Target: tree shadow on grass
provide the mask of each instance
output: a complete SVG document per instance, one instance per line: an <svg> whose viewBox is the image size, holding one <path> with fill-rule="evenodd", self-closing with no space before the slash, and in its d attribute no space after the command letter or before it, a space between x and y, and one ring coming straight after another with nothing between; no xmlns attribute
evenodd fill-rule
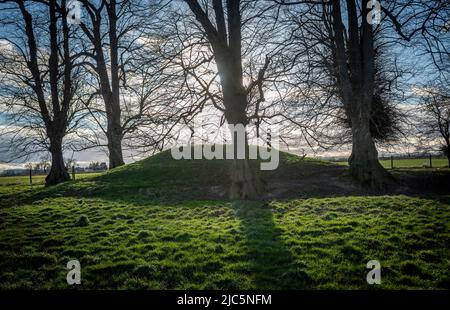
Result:
<svg viewBox="0 0 450 310"><path fill-rule="evenodd" d="M295 260L288 249L283 243L282 236L282 230L276 225L273 212L268 205L261 202L240 201L233 203L237 216L241 221L242 228L245 239L245 247L247 251L247 256L251 264L251 271L255 288L258 289L306 289L312 287L313 282L307 271L306 265L301 261Z"/></svg>

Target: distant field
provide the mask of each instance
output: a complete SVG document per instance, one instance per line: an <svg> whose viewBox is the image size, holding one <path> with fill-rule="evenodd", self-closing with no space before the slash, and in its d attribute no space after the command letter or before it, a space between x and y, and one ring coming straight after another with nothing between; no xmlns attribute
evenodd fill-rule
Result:
<svg viewBox="0 0 450 310"><path fill-rule="evenodd" d="M18 185L29 184L29 176L7 176L3 177L0 177L0 185ZM32 177L32 181L33 185L38 185L44 184L46 175L37 175ZM79 173L81 174L76 174L76 179L83 179L89 177L94 177L99 175L102 173Z"/></svg>
<svg viewBox="0 0 450 310"><path fill-rule="evenodd" d="M428 157L423 159L394 159L394 168L421 168L429 166L429 161ZM445 158L432 158L432 168L439 168L448 167L448 160ZM387 168L391 168L391 162L388 158L388 160L379 160L383 167ZM340 161L336 164L344 165L348 165L348 161Z"/></svg>

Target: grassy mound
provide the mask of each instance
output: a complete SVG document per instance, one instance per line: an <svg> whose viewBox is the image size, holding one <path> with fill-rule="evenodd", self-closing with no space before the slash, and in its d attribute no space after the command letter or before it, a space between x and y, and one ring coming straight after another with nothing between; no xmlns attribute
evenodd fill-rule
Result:
<svg viewBox="0 0 450 310"><path fill-rule="evenodd" d="M230 160L174 160L169 150L140 161L110 170L106 173L90 177L84 176L74 181L65 183L49 188L44 188L40 186L27 187L22 184L15 186L14 182L4 184L9 186L3 187L4 191L0 190L0 198L7 205L16 205L47 197L57 197L64 196L83 197L87 196L118 201L143 203L152 202L177 202L187 200L226 200L228 196ZM324 173L341 175L347 168L329 162L306 158L304 159L292 154L280 152L280 163L278 169L271 171L259 171L259 161L253 159L251 163L268 185L266 192L262 198L270 197L283 186L284 192L293 191L301 195L321 191L325 185L334 186L329 178L322 180L317 179ZM301 186L301 190L293 189L293 185L297 185L304 180L308 180L308 186ZM344 175L341 182L349 182ZM19 191L21 195L16 195L15 188Z"/></svg>
<svg viewBox="0 0 450 310"><path fill-rule="evenodd" d="M174 161L167 151L142 161L113 170L105 174L89 177L50 188L0 182L0 288L63 289L74 288L66 283L66 262L77 258L81 264L81 285L75 288L130 289L287 289L317 288L362 289L418 288L433 289L450 288L450 197L433 195L420 197L403 195L351 196L351 191L359 191L346 175L346 168L317 160L303 159L286 153L282 154L279 170L261 173L268 182L268 190L264 202L230 202L225 199L228 179L228 161ZM375 287L366 284L366 262L375 259L382 264L382 284Z"/></svg>

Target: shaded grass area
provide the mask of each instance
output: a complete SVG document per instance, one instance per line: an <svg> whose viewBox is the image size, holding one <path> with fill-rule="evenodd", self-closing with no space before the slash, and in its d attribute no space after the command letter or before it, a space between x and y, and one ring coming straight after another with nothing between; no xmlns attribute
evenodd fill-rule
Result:
<svg viewBox="0 0 450 310"><path fill-rule="evenodd" d="M230 202L225 199L228 168L224 161L174 161L167 152L136 163L115 169L107 173L48 188L38 185L31 186L12 182L0 182L0 288L63 288L73 288L66 284L66 262L78 258L82 267L82 285L75 288L126 289L326 289L398 289L450 289L450 209L450 195L411 196L406 195L329 197L331 184L347 187L344 167L283 153L279 170L263 173L263 177L274 182L283 181L283 185L303 181L289 191L300 197L305 193L316 198L272 198L257 202ZM366 283L366 262L379 259L382 269L382 286L372 287Z"/></svg>
<svg viewBox="0 0 450 310"><path fill-rule="evenodd" d="M286 202L248 203L187 202L181 205L126 205L105 200L64 198L44 199L32 205L1 209L0 260L0 288L67 288L65 264L70 260L79 259L82 267L82 288L209 289L230 289L337 288L342 289L371 288L365 283L366 263L373 259L379 260L382 267L382 285L377 288L450 288L449 217L450 198L432 199L393 196L389 197L332 198L295 200ZM81 227L76 224L81 215L89 217L90 225Z"/></svg>

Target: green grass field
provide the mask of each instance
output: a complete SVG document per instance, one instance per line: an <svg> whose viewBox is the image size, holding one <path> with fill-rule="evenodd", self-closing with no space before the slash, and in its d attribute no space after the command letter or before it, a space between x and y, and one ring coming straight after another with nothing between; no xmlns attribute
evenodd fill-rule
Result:
<svg viewBox="0 0 450 310"><path fill-rule="evenodd" d="M394 159L394 169L397 168L429 168L430 163L428 158L424 158L422 159ZM432 158L432 168L448 168L448 158ZM388 160L380 160L380 162L384 168L391 169L391 160L387 159ZM348 161L340 161L336 164L344 165L348 165Z"/></svg>
<svg viewBox="0 0 450 310"><path fill-rule="evenodd" d="M66 262L77 258L81 264L81 289L331 289L450 289L450 195L380 195L376 196L340 195L321 197L325 187L323 179L313 182L322 173L335 169L337 178L345 167L310 159L301 160L296 156L284 154L278 171L262 174L266 180L312 180L298 188L290 188L291 198L273 198L258 202L232 202L216 197L227 180L227 161L173 161L168 153L162 153L146 160L122 167L101 175L90 175L75 181L49 188L39 185L29 186L20 178L0 181L0 288L61 289L74 288L66 284ZM382 284L374 287L366 283L367 261L376 259L381 263ZM86 217L90 220L88 225L79 220Z"/></svg>
<svg viewBox="0 0 450 310"><path fill-rule="evenodd" d="M30 181L29 176L7 176L5 177L0 177L0 186L19 185L30 185ZM41 185L45 183L45 175L33 175L32 178L32 184L35 185ZM93 177L100 175L102 173L80 173L76 174L76 179L82 179L86 178Z"/></svg>

